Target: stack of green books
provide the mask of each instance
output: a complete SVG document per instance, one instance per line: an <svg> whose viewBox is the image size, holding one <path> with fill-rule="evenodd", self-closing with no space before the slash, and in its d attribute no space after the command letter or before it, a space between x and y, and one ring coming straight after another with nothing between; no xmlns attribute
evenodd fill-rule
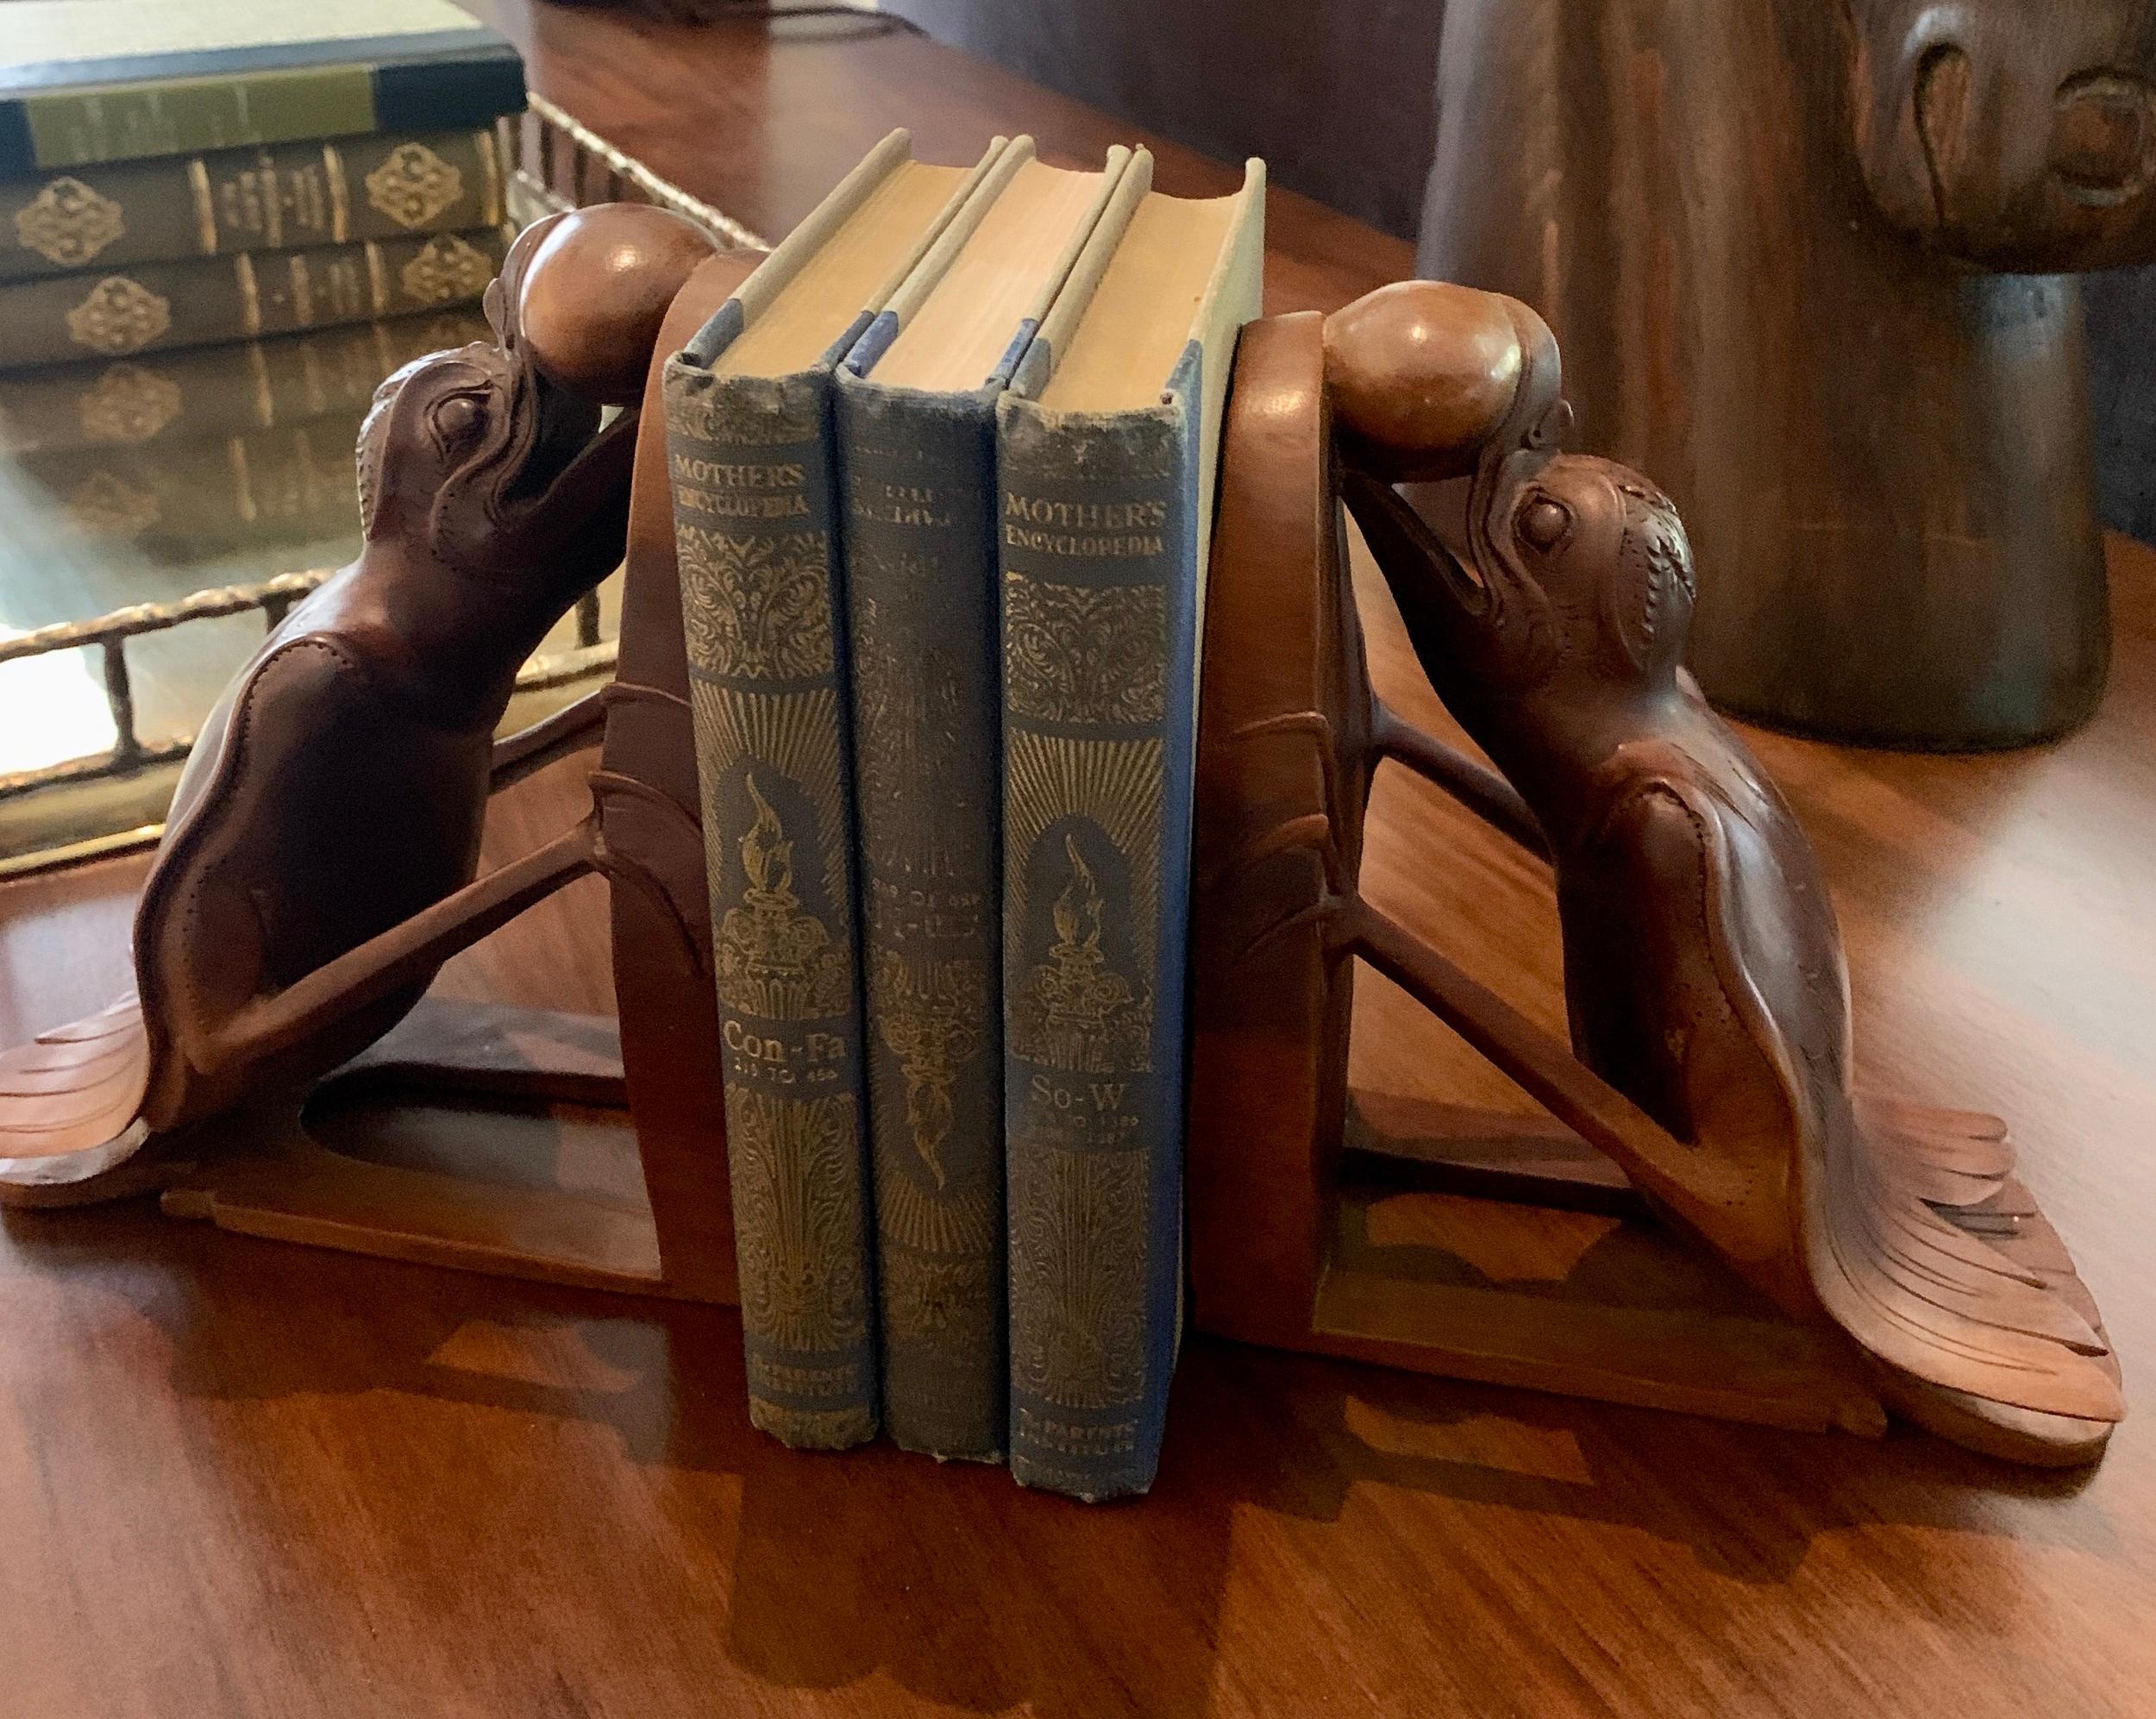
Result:
<svg viewBox="0 0 2156 1719"><path fill-rule="evenodd" d="M1232 197L1195 201L1153 192L1150 155L1118 148L1096 172L1040 163L1029 139L998 140L972 168L920 164L899 132L861 165L667 366L667 438L707 845L751 1419L792 1445L839 1448L876 1434L934 1456L1007 1462L1018 1479L1091 1499L1145 1490L1155 1472L1180 1327L1185 951L1200 627L1219 429L1238 332L1259 308L1263 166Z"/></svg>
<svg viewBox="0 0 2156 1719"><path fill-rule="evenodd" d="M11 0L0 9L0 446L22 480L88 539L129 546L158 560L197 560L230 544L315 539L353 527L351 449L360 416L382 378L413 356L482 333L476 305L505 249L505 173L495 122L523 106L523 67L510 44L445 0Z"/></svg>

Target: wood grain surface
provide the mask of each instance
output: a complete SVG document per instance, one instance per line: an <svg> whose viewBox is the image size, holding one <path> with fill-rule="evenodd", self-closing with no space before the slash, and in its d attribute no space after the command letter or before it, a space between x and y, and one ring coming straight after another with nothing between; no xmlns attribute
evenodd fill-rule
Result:
<svg viewBox="0 0 2156 1719"><path fill-rule="evenodd" d="M837 1458L790 1454L746 1426L737 1321L727 1311L631 1302L315 1252L161 1220L149 1205L4 1216L0 1233L0 1607L9 1633L0 1716L124 1716L855 1715L1770 1715L2136 1716L2156 1704L2156 1274L2147 1243L2156 1192L2156 554L2114 544L2119 663L2097 719L2057 749L1979 760L1885 756L1755 736L1821 847L1850 935L1864 1074L1915 1097L1994 1107L2012 1119L2027 1173L2108 1314L2137 1409L2093 1476L2032 1477L1899 1431L1879 1443L1714 1424L1196 1342L1185 1352L1158 1487L1140 1504L1092 1509L1018 1490L1001 1471L871 1450ZM765 47L751 26L650 32L551 10L516 16L542 91L767 233L783 229L888 124L910 118L927 154L957 160L992 129L1035 129L1053 159L1084 159L1118 127L926 44L894 37ZM1413 781L1382 778L1366 873L1372 897L1550 1026L1562 1021L1550 894L1532 863ZM0 1039L101 1004L121 982L135 860L0 888ZM587 1009L607 1007L604 892L586 882L449 968L444 990ZM1374 980L1357 1028L1356 1076L1370 1090L1505 1106L1520 1101ZM1407 267L1404 246L1276 197L1275 305L1337 304ZM572 767L535 776L495 809L493 858L564 828L583 808ZM1380 690L1426 718L1391 610L1371 577L1364 596ZM1226 184L1225 171L1163 151L1169 189ZM1593 1246L1592 1219L1551 1245Z"/></svg>

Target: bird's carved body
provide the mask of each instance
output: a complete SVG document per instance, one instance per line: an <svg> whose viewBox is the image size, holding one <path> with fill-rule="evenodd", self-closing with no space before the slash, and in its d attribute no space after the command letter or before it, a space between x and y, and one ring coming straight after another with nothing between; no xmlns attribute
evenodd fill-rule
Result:
<svg viewBox="0 0 2156 1719"><path fill-rule="evenodd" d="M521 664L575 600L620 561L634 416L600 430L599 407L546 380L518 332L517 292L552 221L521 236L487 301L499 341L428 355L385 381L360 436L361 554L285 616L232 682L208 718L184 771L135 921L135 996L0 1059L0 1182L83 1184L85 1191L143 1143L254 1098L303 1088L386 1032L422 994L438 962L409 963L392 987L262 1032L263 1005L473 882L493 769L494 742Z"/></svg>
<svg viewBox="0 0 2156 1719"><path fill-rule="evenodd" d="M1516 788L1540 825L1555 869L1575 1052L1675 1138L1680 1158L1630 1166L1645 1190L1796 1319L1833 1326L1855 1345L1895 1406L1968 1442L2034 1460L2085 1460L2122 1412L2116 1373L2093 1308L2012 1171L2002 1124L1972 1114L1870 1101L1853 1091L1850 998L1842 943L1823 875L1790 809L1680 667L1696 581L1683 527L1666 498L1628 467L1555 449L1567 422L1550 332L1526 307L1501 299L1519 330L1520 380L1506 417L1473 448L1404 449L1397 414L1363 398L1388 373L1431 361L1385 355L1439 349L1434 314L1448 302L1401 287L1342 314L1330 339L1346 435L1344 493L1392 588L1420 662L1450 710ZM1417 505L1393 486L1401 478L1439 483Z"/></svg>

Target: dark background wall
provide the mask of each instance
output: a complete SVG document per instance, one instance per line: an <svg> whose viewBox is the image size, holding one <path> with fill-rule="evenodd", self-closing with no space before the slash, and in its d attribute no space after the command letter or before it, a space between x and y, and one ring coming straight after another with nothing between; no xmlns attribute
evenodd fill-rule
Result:
<svg viewBox="0 0 2156 1719"><path fill-rule="evenodd" d="M1412 237L1433 140L1432 99L1442 0L882 0L883 9L912 19L936 36L1224 160L1263 155L1273 180L1403 236Z"/></svg>
<svg viewBox="0 0 2156 1719"><path fill-rule="evenodd" d="M2092 405L2105 524L2147 542L2156 543L2156 267L2092 276L2084 286L2090 330Z"/></svg>
<svg viewBox="0 0 2156 1719"><path fill-rule="evenodd" d="M1412 238L1435 135L1432 96L1443 0L883 0L884 8L919 22L934 35L1225 160L1263 154L1274 180L1400 235ZM2088 283L2093 405L2106 522L2156 543L2156 269L2095 277Z"/></svg>

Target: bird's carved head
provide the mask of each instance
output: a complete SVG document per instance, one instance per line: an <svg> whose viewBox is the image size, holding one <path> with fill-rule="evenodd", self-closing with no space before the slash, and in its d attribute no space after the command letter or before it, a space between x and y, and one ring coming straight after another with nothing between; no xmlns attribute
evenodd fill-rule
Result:
<svg viewBox="0 0 2156 1719"><path fill-rule="evenodd" d="M1691 550L1674 506L1639 474L1608 461L1559 451L1570 423L1556 342L1543 319L1516 300L1436 283L1412 282L1381 290L1332 317L1327 327L1327 385L1335 416L1343 495L1393 591L1426 671L1450 703L1534 695L1599 706L1674 686L1695 593Z"/></svg>
<svg viewBox="0 0 2156 1719"><path fill-rule="evenodd" d="M634 414L625 414L602 431L599 405L548 379L520 331L519 285L549 223L521 235L486 299L497 339L423 356L402 367L379 387L359 438L359 476L363 529L370 544L393 540L451 569L466 572L517 571L574 556L580 547L607 563L591 570L586 584L603 575L618 557L635 428Z"/></svg>
<svg viewBox="0 0 2156 1719"><path fill-rule="evenodd" d="M1871 200L1889 221L1936 252L1996 272L2073 273L2156 260L2156 0L1842 0L1851 63L1851 121L1857 160Z"/></svg>
<svg viewBox="0 0 2156 1719"><path fill-rule="evenodd" d="M639 399L664 312L689 274L716 249L708 234L686 218L647 205L608 204L545 217L518 235L485 301L496 340L429 355L406 366L381 386L360 436L360 511L369 543L397 540L442 564L467 572L559 574L540 582L581 590L611 570L621 555L638 415L630 408L601 429L602 405L631 405Z"/></svg>
<svg viewBox="0 0 2156 1719"><path fill-rule="evenodd" d="M1630 468L1598 457L1560 454L1517 473L1516 480L1493 497L1486 536L1514 568L1514 577L1539 592L1552 632L1546 673L1556 677L1624 687L1662 684L1673 677L1681 661L1696 590L1691 549L1676 508L1659 490Z"/></svg>

